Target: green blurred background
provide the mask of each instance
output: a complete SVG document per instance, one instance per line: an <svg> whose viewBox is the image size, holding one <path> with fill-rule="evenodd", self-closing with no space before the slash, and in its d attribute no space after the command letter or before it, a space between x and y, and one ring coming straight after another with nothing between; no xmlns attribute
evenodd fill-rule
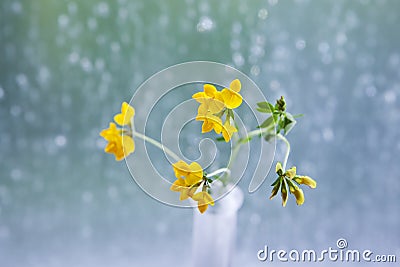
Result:
<svg viewBox="0 0 400 267"><path fill-rule="evenodd" d="M102 152L105 142L97 135L119 109L121 101L128 101L138 86L153 74L171 65L192 60L208 60L228 64L246 73L258 84L270 101L284 94L293 113L305 113L289 139L294 149L289 162L319 181L317 191L306 192L306 204L299 208L292 202L283 210L278 200L267 201L273 174L259 191L247 196L239 215L238 251L234 256L234 266L260 266L255 253L266 244L277 249L323 249L334 245L338 238L345 237L351 248L369 249L383 253L400 255L399 173L400 135L400 37L398 33L400 2L395 0L324 1L310 0L199 1L191 0L101 1L1 0L0 9L0 266L188 266L190 259L192 212L187 209L172 208L158 203L141 191L131 178L124 163L116 163L113 157ZM242 187L247 189L248 181L243 181Z"/></svg>

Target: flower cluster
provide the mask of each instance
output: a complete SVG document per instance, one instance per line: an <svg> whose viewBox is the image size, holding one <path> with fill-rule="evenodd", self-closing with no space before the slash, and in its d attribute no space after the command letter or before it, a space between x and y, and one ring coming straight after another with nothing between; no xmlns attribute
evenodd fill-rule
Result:
<svg viewBox="0 0 400 267"><path fill-rule="evenodd" d="M214 200L208 192L210 179L207 179L206 175L204 175L202 167L196 162L191 163L190 165L185 162L181 160L173 164L174 173L177 179L170 188L171 190L176 192L180 192L180 200L182 201L191 198L198 203L198 209L202 214L208 209L208 205L214 205ZM197 192L200 188L201 186L201 191Z"/></svg>
<svg viewBox="0 0 400 267"><path fill-rule="evenodd" d="M101 131L100 135L108 141L105 152L113 154L117 160L121 160L134 152L135 146L133 137L142 139L161 149L177 161L172 165L176 180L172 183L170 190L180 193L180 201L191 199L197 203L198 210L203 213L207 210L209 205L214 206L214 200L210 193L213 182L221 178L225 183L230 175L230 162L226 168L222 168L208 175L204 172L202 167L196 161L189 164L182 160L169 149L159 142L143 134L136 132L133 126L133 118L136 110L124 101L121 107L121 113L114 116L114 122L109 123L109 128ZM233 142L233 150L236 151L243 144L250 141L255 136L263 137L267 142L274 138L279 139L285 143L287 147L283 165L279 161L276 165L277 178L272 185L271 200L280 190L282 199L282 205L286 206L289 193L295 195L297 205L304 204L304 191L298 186L303 184L316 189L316 183L311 177L296 175L296 167L285 170L290 151L290 143L285 137L296 124L296 118L302 115L294 116L287 112L285 99L281 97L274 106L268 102L257 103L257 111L271 115L256 129L250 132L246 136L237 138ZM242 104L243 98L239 93L241 89L241 82L237 79L231 82L229 88L225 88L220 91L213 85L207 83L203 87L203 91L193 94L192 98L200 103L197 112L196 121L202 121L202 134L213 130L218 134L223 134L217 140L231 141L233 134L238 132L235 122L233 110ZM219 173L226 173L222 178L216 175ZM235 153L230 161L234 162Z"/></svg>
<svg viewBox="0 0 400 267"><path fill-rule="evenodd" d="M229 142L234 132L237 132L237 128L232 123L231 118L234 122L234 115L233 110L241 105L243 99L239 93L241 89L241 82L237 79L230 83L229 88L225 88L221 91L218 91L215 86L208 84L203 85L204 91L196 93L191 97L200 103L196 120L203 121L202 130L202 134L213 130L218 134L222 134L225 142ZM225 114L226 115L224 123L222 119Z"/></svg>
<svg viewBox="0 0 400 267"><path fill-rule="evenodd" d="M114 122L109 122L109 128L101 131L100 134L108 143L105 148L104 152L114 154L116 160L120 161L126 157L130 154L134 152L135 146L132 136L130 135L131 123L133 116L134 118L135 110L128 103L124 102L121 107L121 113L114 116L114 121L123 128L118 128Z"/></svg>
<svg viewBox="0 0 400 267"><path fill-rule="evenodd" d="M304 184L312 188L316 188L316 182L311 178L307 176L302 176L296 175L296 168L295 166L287 170L283 170L282 166L279 161L276 165L276 173L278 174L278 178L274 182L272 185L273 187L272 192L270 198L271 199L277 194L279 190L281 191L282 203L283 206L286 206L287 201L288 197L288 193L295 195L297 205L302 205L304 202L304 194L302 189L297 185Z"/></svg>

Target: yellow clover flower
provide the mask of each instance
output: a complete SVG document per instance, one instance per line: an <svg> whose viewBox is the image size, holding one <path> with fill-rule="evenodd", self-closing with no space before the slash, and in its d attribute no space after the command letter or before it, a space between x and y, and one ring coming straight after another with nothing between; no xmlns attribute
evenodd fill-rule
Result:
<svg viewBox="0 0 400 267"><path fill-rule="evenodd" d="M120 161L121 160L130 154L134 152L135 146L133 139L130 136L122 134L122 130L117 128L115 123L110 122L108 129L104 129L100 134L104 139L109 141L104 150L107 153L114 154L116 160Z"/></svg>
<svg viewBox="0 0 400 267"><path fill-rule="evenodd" d="M196 116L196 120L199 121L203 121L202 129L202 133L204 133L212 131L214 129L216 133L220 134L221 130L218 130L221 128L222 122L220 118L214 115L209 112L207 112L203 114L199 112L200 113Z"/></svg>
<svg viewBox="0 0 400 267"><path fill-rule="evenodd" d="M203 180L203 170L201 166L196 162L194 162L189 165L185 162L181 160L172 165L174 170L175 175L178 179L180 178L184 179L186 187L187 186L191 186L196 184Z"/></svg>
<svg viewBox="0 0 400 267"><path fill-rule="evenodd" d="M226 142L229 142L233 134L233 133L237 132L237 128L231 125L230 124L228 120L223 124L225 125L214 125L214 129L218 135L219 134L222 132L223 137Z"/></svg>
<svg viewBox="0 0 400 267"><path fill-rule="evenodd" d="M198 210L201 212L199 213L203 213L208 209L208 205L214 206L214 201L210 194L205 191L202 191L197 193L191 198L194 200L198 202Z"/></svg>
<svg viewBox="0 0 400 267"><path fill-rule="evenodd" d="M222 97L221 92L218 91L215 86L208 84L206 84L202 87L204 88L204 92L199 92L195 94L191 97L201 104L199 108L199 112L200 114L200 110L204 110L201 112L210 112L211 114L215 114L221 111L224 107L224 102Z"/></svg>
<svg viewBox="0 0 400 267"><path fill-rule="evenodd" d="M228 109L232 109L236 108L240 106L242 102L242 97L239 93L241 89L241 84L239 80L235 78L230 84L229 88L226 88L221 91L222 98L225 105Z"/></svg>
<svg viewBox="0 0 400 267"><path fill-rule="evenodd" d="M128 103L124 102L123 101L121 108L121 113L118 114L114 116L114 121L120 125L123 126L130 124L135 112L134 108L129 105Z"/></svg>
<svg viewBox="0 0 400 267"><path fill-rule="evenodd" d="M180 200L182 201L188 199L189 197L193 197L193 196L196 191L198 187L194 185L192 186L187 186L185 180L181 178L178 178L172 185L170 188L171 191L180 192Z"/></svg>

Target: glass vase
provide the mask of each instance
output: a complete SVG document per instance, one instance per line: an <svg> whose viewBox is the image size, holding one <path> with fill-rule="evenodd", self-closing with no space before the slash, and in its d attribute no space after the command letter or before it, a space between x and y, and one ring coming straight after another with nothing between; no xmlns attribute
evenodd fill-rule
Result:
<svg viewBox="0 0 400 267"><path fill-rule="evenodd" d="M216 201L214 206L209 206L209 208L206 212L202 214L196 209L194 209L192 258L192 267L227 267L231 266L235 248L237 227L237 214L243 202L243 191L238 187L234 187L231 191L220 200Z"/></svg>

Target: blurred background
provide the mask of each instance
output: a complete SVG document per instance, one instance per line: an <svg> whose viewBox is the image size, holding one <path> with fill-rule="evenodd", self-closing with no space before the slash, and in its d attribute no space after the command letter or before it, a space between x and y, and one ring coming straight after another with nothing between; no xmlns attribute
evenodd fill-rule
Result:
<svg viewBox="0 0 400 267"><path fill-rule="evenodd" d="M291 198L286 208L281 207L279 199L268 200L273 173L257 193L247 195L239 214L237 247L232 266L257 266L278 264L258 262L256 253L266 245L274 249L323 249L336 246L337 238L346 238L351 249L370 249L376 253L400 255L400 174L400 37L398 33L400 2L395 0L324 1L310 0L197 1L193 0L134 0L99 1L1 0L0 9L0 266L189 266L191 251L192 210L165 206L147 196L133 181L124 162L115 162L113 156L102 153L105 143L97 134L119 110L122 101L129 101L136 88L150 76L168 66L192 60L208 60L228 64L242 71L254 80L271 102L283 94L292 113L305 113L289 137L293 150L288 163L319 181L317 190L306 190L306 203L298 208ZM239 186L246 190L249 182L244 178Z"/></svg>

